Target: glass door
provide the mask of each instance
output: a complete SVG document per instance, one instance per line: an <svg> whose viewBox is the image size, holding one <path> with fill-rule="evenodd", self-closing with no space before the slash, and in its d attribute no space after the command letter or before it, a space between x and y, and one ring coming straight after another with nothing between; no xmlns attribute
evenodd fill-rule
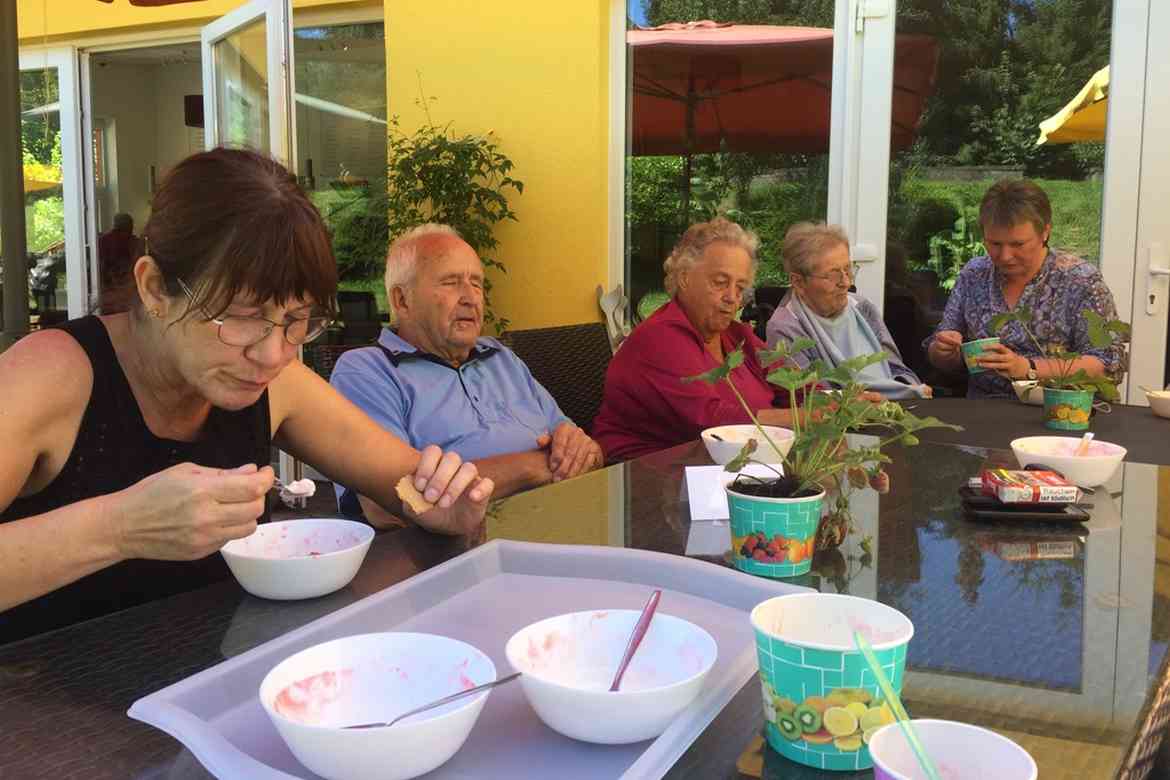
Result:
<svg viewBox="0 0 1170 780"><path fill-rule="evenodd" d="M23 168L25 188L26 232L29 273L30 325L36 328L84 315L90 307L90 283L83 228L85 219L80 174L80 146L75 53L71 48L21 52L20 69Z"/></svg>
<svg viewBox="0 0 1170 780"><path fill-rule="evenodd" d="M208 148L220 145L247 147L266 152L290 167L295 167L294 120L291 83L292 41L288 0L253 0L203 28L201 35L205 137Z"/></svg>
<svg viewBox="0 0 1170 780"><path fill-rule="evenodd" d="M201 32L201 50L205 141L208 149L218 146L246 147L267 153L296 174L295 114L293 107L293 56L290 0L253 0L204 27ZM274 449L279 461L279 476L287 482L301 477L302 465L288 454Z"/></svg>

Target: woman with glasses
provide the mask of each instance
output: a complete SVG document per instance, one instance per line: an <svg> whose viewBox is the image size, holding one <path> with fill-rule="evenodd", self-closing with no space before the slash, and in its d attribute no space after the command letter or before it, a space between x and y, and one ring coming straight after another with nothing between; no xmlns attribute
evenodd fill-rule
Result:
<svg viewBox="0 0 1170 780"><path fill-rule="evenodd" d="M1048 247L1052 229L1052 208L1044 190L1029 180L1002 180L991 187L982 199L979 215L986 254L971 260L962 268L937 330L924 343L930 362L939 369L957 373L966 370L961 351L961 343L991 336L988 325L994 316L1023 306L1032 312L1031 328L1040 344L1082 354L1072 367L1093 376L1120 373L1125 351L1118 340L1102 350L1092 346L1083 312L1090 309L1108 320L1116 318L1114 300L1098 269L1074 255ZM968 397L1013 397L1011 381L1043 379L1061 372L1058 360L1044 357L1018 323L1009 324L999 333L1000 343L986 347L978 364L986 370L969 375Z"/></svg>
<svg viewBox="0 0 1170 780"><path fill-rule="evenodd" d="M768 347L774 347L780 341L811 340L814 345L793 355L802 368L815 360L821 360L831 368L850 358L883 352L886 358L862 369L857 378L870 390L890 399L930 397L931 391L904 362L878 308L862 296L850 292L858 267L850 258L848 237L839 226L804 222L793 225L786 233L782 251L783 260L792 288L766 324Z"/></svg>
<svg viewBox="0 0 1170 780"><path fill-rule="evenodd" d="M269 455L273 444L371 497L392 513L408 514L395 494L395 483L408 474L436 507L415 518L422 527L441 533L470 533L480 526L493 485L455 455L431 446L421 453L387 433L296 359L298 346L320 336L332 319L337 276L327 232L320 215L285 168L258 153L220 148L187 158L172 169L155 195L144 233L145 252L136 262L114 313L86 317L28 336L0 355L0 559L0 644L227 577L227 569L217 551L227 541L250 534L265 515L265 498L274 481Z"/></svg>

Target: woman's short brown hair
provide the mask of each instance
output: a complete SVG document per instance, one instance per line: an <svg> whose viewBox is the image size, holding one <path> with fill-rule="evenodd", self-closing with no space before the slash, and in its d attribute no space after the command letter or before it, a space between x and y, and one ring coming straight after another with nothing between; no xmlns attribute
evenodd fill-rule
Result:
<svg viewBox="0 0 1170 780"><path fill-rule="evenodd" d="M985 194L981 202L979 216L981 225L985 228L989 225L1009 228L1024 222L1032 224L1038 234L1043 234L1045 229L1052 221L1052 208L1048 197L1044 190L1032 181L1024 179L1004 179L993 184Z"/></svg>
<svg viewBox="0 0 1170 780"><path fill-rule="evenodd" d="M278 162L254 150L218 148L188 156L168 172L154 196L151 214L143 231L144 253L152 257L162 272L169 295L182 295L181 280L191 288L195 299L185 314L200 310L214 316L222 313L240 292L281 305L290 300L311 300L334 315L338 272L326 226L319 212L297 184L294 176ZM131 278L128 289L121 291L121 308L140 308Z"/></svg>
<svg viewBox="0 0 1170 780"><path fill-rule="evenodd" d="M798 222L790 227L786 232L782 247L782 260L786 271L790 274L796 274L807 277L814 272L817 261L836 246L844 246L848 252L850 245L849 238L842 227L821 222Z"/></svg>

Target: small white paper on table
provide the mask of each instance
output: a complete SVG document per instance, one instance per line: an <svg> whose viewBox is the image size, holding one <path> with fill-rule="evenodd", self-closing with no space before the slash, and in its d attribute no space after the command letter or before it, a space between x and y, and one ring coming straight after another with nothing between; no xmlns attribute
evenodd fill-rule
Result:
<svg viewBox="0 0 1170 780"><path fill-rule="evenodd" d="M723 487L738 475L724 470L722 465L711 466L689 466L685 468L685 476L692 523L696 521L729 519L729 511ZM748 463L741 473L761 477L775 477L777 473L763 464ZM775 469L782 472L782 467L777 464Z"/></svg>

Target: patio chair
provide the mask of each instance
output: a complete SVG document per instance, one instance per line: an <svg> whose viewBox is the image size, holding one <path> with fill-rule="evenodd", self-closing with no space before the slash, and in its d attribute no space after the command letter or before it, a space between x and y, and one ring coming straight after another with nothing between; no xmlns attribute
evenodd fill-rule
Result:
<svg viewBox="0 0 1170 780"><path fill-rule="evenodd" d="M373 342L357 344L334 344L313 342L304 346L303 354L305 364L320 376L329 381L334 366L339 357L348 350L369 346Z"/></svg>
<svg viewBox="0 0 1170 780"><path fill-rule="evenodd" d="M600 322L505 332L499 340L513 350L526 364L536 380L546 387L565 415L588 433L601 404L606 371L612 354L606 326Z"/></svg>
<svg viewBox="0 0 1170 780"><path fill-rule="evenodd" d="M378 338L382 327L382 323L374 294L367 291L351 291L341 290L337 294L339 318L344 325L341 336L342 344L363 346L371 344Z"/></svg>

